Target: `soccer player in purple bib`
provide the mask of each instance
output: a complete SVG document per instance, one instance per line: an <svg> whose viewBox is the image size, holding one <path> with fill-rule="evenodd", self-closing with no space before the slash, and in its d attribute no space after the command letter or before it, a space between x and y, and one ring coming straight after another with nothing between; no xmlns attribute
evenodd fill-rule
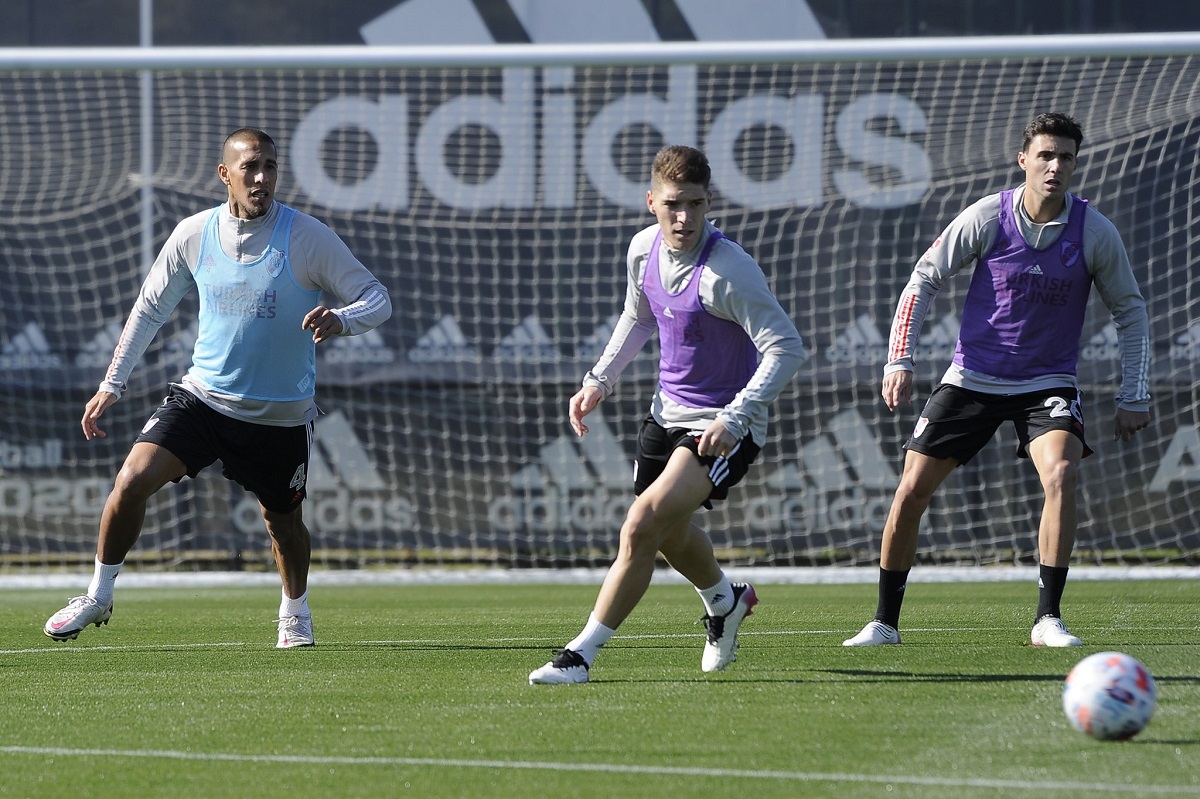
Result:
<svg viewBox="0 0 1200 799"><path fill-rule="evenodd" d="M146 423L119 472L101 515L93 579L86 593L73 598L46 622L43 632L55 640L75 639L89 624L107 624L112 614L114 583L125 557L141 534L148 499L169 482L193 477L220 458L226 476L240 483L258 499L283 587L278 620L277 648L309 647L315 642L307 595L311 542L302 515L316 406L316 346L336 336L366 333L390 317L392 306L386 289L323 222L275 201L278 167L276 143L262 130L243 128L226 137L217 173L226 189L226 202L182 220L165 243L143 284L103 381L85 408L81 423L86 440L107 437L98 420L123 394L127 378L175 307L193 289L199 293L198 333L190 367Z"/></svg>
<svg viewBox="0 0 1200 799"><path fill-rule="evenodd" d="M948 277L973 266L954 358L921 414L907 443L903 472L883 531L876 617L844 646L899 644L898 622L907 579L915 559L920 521L936 489L957 466L971 461L1006 420L1013 423L1018 439L1017 456L1032 460L1045 494L1038 534L1039 596L1031 636L1033 646L1070 647L1082 644L1062 623L1060 606L1076 532L1076 491L1080 461L1092 453L1086 442L1083 411L1076 373L1084 315L1093 283L1111 314L1120 339L1122 383L1116 398L1113 438L1126 441L1149 424L1149 326L1146 307L1119 234L1111 222L1069 191L1083 134L1075 120L1061 113L1040 114L1026 126L1017 160L1026 177L1024 185L983 198L959 214L921 258L899 300L892 324L881 395L890 411L911 399L913 355L928 307Z"/></svg>
<svg viewBox="0 0 1200 799"><path fill-rule="evenodd" d="M760 267L740 246L724 237L706 217L711 204L710 169L704 153L691 147L674 145L662 149L654 159L647 204L657 223L634 235L627 253L628 285L622 315L604 352L569 403L569 422L579 437L589 432L583 418L613 391L618 377L656 330L661 352L658 387L639 435L634 474L635 498L620 529L619 547L585 627L555 658L529 675L530 684L584 683L597 653L642 598L651 581L658 552L695 586L705 606L706 641L700 665L704 673L725 669L735 658L738 627L758 601L752 585L731 583L716 560L709 536L692 520L695 511L727 496L728 489L743 478L766 439L768 407L792 378L806 356L801 336L771 291Z"/></svg>

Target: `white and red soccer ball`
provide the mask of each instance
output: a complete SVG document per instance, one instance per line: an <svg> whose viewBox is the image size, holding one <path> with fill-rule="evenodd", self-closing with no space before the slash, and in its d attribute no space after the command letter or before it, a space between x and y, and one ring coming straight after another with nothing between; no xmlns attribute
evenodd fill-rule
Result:
<svg viewBox="0 0 1200 799"><path fill-rule="evenodd" d="M1146 726L1155 710L1157 697L1156 683L1149 671L1140 661L1124 653L1110 651L1093 654L1080 660L1070 671L1063 686L1063 705L1066 716L1074 728L1094 738L1102 740L1125 740L1137 734Z"/></svg>

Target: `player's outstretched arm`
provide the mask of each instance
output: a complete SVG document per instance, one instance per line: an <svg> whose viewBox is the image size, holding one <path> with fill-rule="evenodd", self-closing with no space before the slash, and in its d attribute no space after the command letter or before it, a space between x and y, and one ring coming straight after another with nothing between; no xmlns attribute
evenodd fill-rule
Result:
<svg viewBox="0 0 1200 799"><path fill-rule="evenodd" d="M911 371L899 370L887 374L883 377L881 394L888 409L894 412L902 402L906 404L910 402L913 376Z"/></svg>
<svg viewBox="0 0 1200 799"><path fill-rule="evenodd" d="M572 397L569 404L569 422L576 435L581 437L590 430L583 422L583 417L592 411L604 397L603 389L593 386L585 386Z"/></svg>
<svg viewBox="0 0 1200 799"><path fill-rule="evenodd" d="M81 422L82 429L86 440L90 441L94 438L106 438L107 434L99 428L98 423L99 419L109 407L117 401L117 396L107 391L98 391L87 404Z"/></svg>
<svg viewBox="0 0 1200 799"><path fill-rule="evenodd" d="M1134 411L1118 408L1114 420L1114 440L1130 441L1134 434L1148 426L1150 422L1150 413Z"/></svg>

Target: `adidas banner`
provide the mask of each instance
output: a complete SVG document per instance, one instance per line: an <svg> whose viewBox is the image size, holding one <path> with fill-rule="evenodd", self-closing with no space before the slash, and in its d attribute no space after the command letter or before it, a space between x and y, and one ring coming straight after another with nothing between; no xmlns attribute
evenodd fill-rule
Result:
<svg viewBox="0 0 1200 799"><path fill-rule="evenodd" d="M1095 296L1078 346L1089 437L1098 454L1082 466L1080 549L1098 551L1200 550L1200 511L1187 501L1200 483L1200 332L1195 303L1197 172L1194 60L1186 58L1070 59L1039 57L1027 60L611 67L533 66L457 69L278 71L164 70L153 74L153 243L161 247L178 220L222 200L215 169L220 137L244 124L246 107L280 146L280 199L325 221L389 288L394 318L365 336L334 339L318 349L319 423L306 511L320 547L428 562L452 559L544 563L608 561L630 492L628 464L655 378L654 346L638 357L582 443L566 427L566 402L609 338L624 296L628 239L652 220L644 205L650 160L665 141L700 144L714 163L714 222L755 257L813 354L777 406L762 460L706 525L752 562L870 560L920 405L950 360L969 277L959 276L944 287L924 324L914 406L889 415L878 397L890 317L915 261L956 213L984 195L1018 184L1019 131L1038 109L1068 107L1084 121L1086 138L1075 188L1121 230L1152 315L1154 425L1129 446L1109 442L1121 334ZM110 438L84 443L78 417L103 375L143 278L138 75L125 72L14 73L6 78L0 144L9 168L0 201L0 554L85 552L93 546L98 513L130 443L170 382L186 371L196 334L194 293L171 315L130 381L130 393L104 416ZM1029 463L1013 459L1011 431L1003 431L976 462L956 472L931 511L923 546L984 560L1034 547L1041 492ZM151 551L235 553L264 545L254 501L212 469L155 497L142 544ZM368 30L381 44L420 27L384 13ZM720 4L675 1L696 37L715 36L695 10ZM555 42L555 19L520 19L531 40ZM492 37L463 1L462 35ZM1037 109L994 88L1037 86ZM438 3L401 3L396 13L415 14ZM644 3L611 4L636 17Z"/></svg>

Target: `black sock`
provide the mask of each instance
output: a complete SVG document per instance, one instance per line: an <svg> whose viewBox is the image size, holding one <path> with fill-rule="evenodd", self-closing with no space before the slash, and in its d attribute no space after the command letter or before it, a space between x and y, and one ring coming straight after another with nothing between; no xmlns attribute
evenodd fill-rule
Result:
<svg viewBox="0 0 1200 799"><path fill-rule="evenodd" d="M875 619L898 629L898 621L904 596L904 592L910 570L891 571L881 568L879 575L877 612L876 610Z"/></svg>
<svg viewBox="0 0 1200 799"><path fill-rule="evenodd" d="M1062 618L1060 605L1069 567L1054 567L1041 564L1039 568L1039 598L1035 622L1047 616Z"/></svg>

